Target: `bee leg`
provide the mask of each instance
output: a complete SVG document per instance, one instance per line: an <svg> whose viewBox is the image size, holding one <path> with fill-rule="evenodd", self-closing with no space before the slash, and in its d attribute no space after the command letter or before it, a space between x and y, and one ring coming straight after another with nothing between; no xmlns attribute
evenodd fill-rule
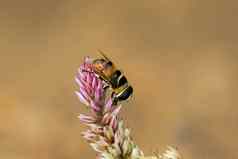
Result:
<svg viewBox="0 0 238 159"><path fill-rule="evenodd" d="M102 88L106 91L108 88L109 90L109 85L106 85Z"/></svg>
<svg viewBox="0 0 238 159"><path fill-rule="evenodd" d="M112 93L111 97L112 99L112 105L117 105L118 103L118 98L117 98L115 93Z"/></svg>
<svg viewBox="0 0 238 159"><path fill-rule="evenodd" d="M117 98L113 98L112 103L112 105L116 106L118 103L118 99Z"/></svg>

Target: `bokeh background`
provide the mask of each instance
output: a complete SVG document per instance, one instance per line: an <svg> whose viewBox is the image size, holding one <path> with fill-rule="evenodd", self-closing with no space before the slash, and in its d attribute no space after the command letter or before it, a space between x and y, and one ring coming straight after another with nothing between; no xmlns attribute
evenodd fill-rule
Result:
<svg viewBox="0 0 238 159"><path fill-rule="evenodd" d="M77 114L87 111L74 95L74 91L77 87L74 81L74 76L84 56L98 57L97 49L101 49L108 54L118 66L123 69L135 91L133 100L124 104L122 115L131 129L135 141L148 155L156 150L163 151L167 145L177 146L185 159L233 159L238 158L237 144L238 138L238 44L238 19L237 0L158 0L146 1L136 0L130 1L56 0L0 0L0 143L0 159L86 159L95 158L95 153L82 138L79 133L86 129L77 118Z"/></svg>

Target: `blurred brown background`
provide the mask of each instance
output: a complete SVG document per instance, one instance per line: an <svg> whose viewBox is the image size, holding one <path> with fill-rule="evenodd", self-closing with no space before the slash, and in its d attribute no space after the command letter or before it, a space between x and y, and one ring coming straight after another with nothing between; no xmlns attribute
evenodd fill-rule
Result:
<svg viewBox="0 0 238 159"><path fill-rule="evenodd" d="M86 129L77 118L78 113L86 111L74 94L75 88L74 75L84 56L97 57L97 48L105 51L125 73L135 89L134 99L125 104L122 114L132 131L135 142L143 149L146 154L150 154L155 150L163 150L168 145L177 146L185 159L233 159L238 158L237 146L238 136L238 82L238 33L238 19L237 1L213 0L176 0L130 1L54 0L12 0L6 1L0 0L0 100L0 158L9 159L86 159L95 158L94 152L82 138L79 133Z"/></svg>

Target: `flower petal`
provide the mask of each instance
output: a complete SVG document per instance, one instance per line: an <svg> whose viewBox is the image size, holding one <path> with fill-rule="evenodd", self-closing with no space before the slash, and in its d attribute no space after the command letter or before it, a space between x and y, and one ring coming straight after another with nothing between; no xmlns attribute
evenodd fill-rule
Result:
<svg viewBox="0 0 238 159"><path fill-rule="evenodd" d="M76 91L75 92L75 93L78 97L81 102L86 105L89 106L89 102L80 92Z"/></svg>
<svg viewBox="0 0 238 159"><path fill-rule="evenodd" d="M112 116L112 117L109 124L110 126L111 127L115 130L117 127L117 123L118 125L117 121L116 116Z"/></svg>
<svg viewBox="0 0 238 159"><path fill-rule="evenodd" d="M95 143L90 143L90 146L97 152L101 153L105 150L102 146Z"/></svg>
<svg viewBox="0 0 238 159"><path fill-rule="evenodd" d="M101 110L99 105L97 105L92 99L90 102L91 109L92 107L94 111L99 112Z"/></svg>
<svg viewBox="0 0 238 159"><path fill-rule="evenodd" d="M121 104L120 106L116 106L114 110L112 112L113 115L116 116L117 116L121 109Z"/></svg>
<svg viewBox="0 0 238 159"><path fill-rule="evenodd" d="M90 124L88 123L95 123L96 121L96 119L94 117L81 114L77 117L81 120L80 121Z"/></svg>
<svg viewBox="0 0 238 159"><path fill-rule="evenodd" d="M105 113L101 121L102 123L107 125L107 123L108 125L111 118L112 117L110 113L106 113L106 115Z"/></svg>
<svg viewBox="0 0 238 159"><path fill-rule="evenodd" d="M86 89L82 87L81 87L79 92L89 101L93 100L92 99L90 96L90 95L87 89Z"/></svg>
<svg viewBox="0 0 238 159"><path fill-rule="evenodd" d="M96 88L98 83L97 78L98 77L94 77L92 83L92 87L95 89Z"/></svg>
<svg viewBox="0 0 238 159"><path fill-rule="evenodd" d="M105 112L109 111L112 107L112 103L113 103L111 98L109 99L108 99L105 105L105 111L104 109Z"/></svg>
<svg viewBox="0 0 238 159"><path fill-rule="evenodd" d="M80 86L78 87L83 87L83 85L79 79L80 78L76 77L75 78L76 83Z"/></svg>

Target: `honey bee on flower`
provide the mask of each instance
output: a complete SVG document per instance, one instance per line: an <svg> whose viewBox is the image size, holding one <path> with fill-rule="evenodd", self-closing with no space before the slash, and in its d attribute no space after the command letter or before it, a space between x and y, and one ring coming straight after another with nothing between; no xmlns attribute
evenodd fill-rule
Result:
<svg viewBox="0 0 238 159"><path fill-rule="evenodd" d="M95 74L106 83L108 87L112 90L112 94L111 96L113 99L113 103L116 104L121 101L127 100L131 97L133 93L133 89L131 85L129 83L127 79L123 73L118 69L117 69L115 65L103 52L99 51L102 56L101 58L94 59L92 62L92 69Z"/></svg>

